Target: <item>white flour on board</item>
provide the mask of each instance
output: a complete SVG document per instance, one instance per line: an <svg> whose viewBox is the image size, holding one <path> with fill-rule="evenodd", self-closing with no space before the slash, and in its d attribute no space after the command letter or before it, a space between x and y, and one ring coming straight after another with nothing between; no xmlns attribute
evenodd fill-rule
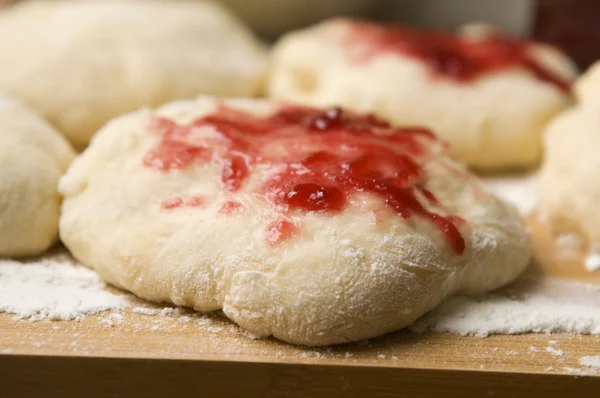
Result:
<svg viewBox="0 0 600 398"><path fill-rule="evenodd" d="M584 265L587 270L591 272L600 270L600 254L596 253L597 252L593 252L587 255Z"/></svg>
<svg viewBox="0 0 600 398"><path fill-rule="evenodd" d="M568 282L525 276L510 286L495 292L476 297L459 296L448 300L409 328L414 331L419 332L427 330L446 332L483 337L493 334L519 334L531 332L542 333L556 333L561 332L600 335L600 297L600 286L596 285Z"/></svg>
<svg viewBox="0 0 600 398"><path fill-rule="evenodd" d="M93 271L83 267L75 267L67 260L48 258L38 262L24 263L8 260L0 260L0 311L15 314L17 318L35 320L46 319L59 320L80 319L87 315L124 307L126 300L123 296L108 292L98 274Z"/></svg>
<svg viewBox="0 0 600 398"><path fill-rule="evenodd" d="M429 330L467 335L486 336L492 334L514 334L532 332L544 333L565 332L600 335L600 286L558 281L525 275L509 287L477 297L459 296L448 300L409 328L415 331ZM169 307L159 307L147 308L127 295L112 293L93 270L73 265L73 259L67 253L49 255L38 261L25 263L0 259L0 312L16 314L14 318L34 320L53 319L60 320L81 319L88 315L113 310L106 323L118 324L123 319L114 311L133 312L150 316L182 318L190 321L190 311ZM532 211L537 203L537 183L534 175L521 180L509 177L486 179L483 183L501 197L514 202L524 214ZM194 321L211 323L207 316ZM597 359L585 359L590 365Z"/></svg>
<svg viewBox="0 0 600 398"><path fill-rule="evenodd" d="M600 355L598 356L585 356L580 358L579 361L580 364L588 367L600 369Z"/></svg>
<svg viewBox="0 0 600 398"><path fill-rule="evenodd" d="M409 328L415 331L431 330L483 337L492 334L514 334L530 332L566 332L586 334L600 334L600 286L535 278L526 275L514 284L501 290L478 297L461 296L450 299ZM0 311L15 314L17 319L41 320L45 319L58 320L81 319L88 315L111 310L129 311L151 316L182 318L189 318L190 311L169 307L145 308L127 296L110 292L95 272L80 266L74 266L68 256L64 254L35 262L25 263L0 259ZM118 324L123 316L119 315L107 320Z"/></svg>

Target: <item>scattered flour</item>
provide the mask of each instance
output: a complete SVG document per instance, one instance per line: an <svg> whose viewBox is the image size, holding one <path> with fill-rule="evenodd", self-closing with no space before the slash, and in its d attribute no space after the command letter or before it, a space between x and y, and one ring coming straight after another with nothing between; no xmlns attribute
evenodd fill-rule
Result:
<svg viewBox="0 0 600 398"><path fill-rule="evenodd" d="M587 257L584 264L585 268L589 271L592 272L600 270L600 254L591 252Z"/></svg>
<svg viewBox="0 0 600 398"><path fill-rule="evenodd" d="M58 320L81 319L88 315L112 311L101 316L100 322L108 327L118 326L128 319L122 315L127 311L160 318L176 318L181 320L178 327L200 327L210 333L219 334L224 332L237 333L253 338L258 338L237 327L227 327L219 318L176 307L147 306L130 296L111 292L94 271L74 265L72 258L65 254L53 255L35 262L20 262L0 259L0 312L16 314L15 319L41 320L45 319ZM600 335L600 286L590 285L536 278L526 275L510 286L495 292L476 297L460 296L448 300L410 328L415 331L431 330L483 337L492 334L515 334L531 332L549 333L556 332L565 332ZM544 350L554 355L562 355L562 350L554 348L552 339ZM158 319L153 327L157 329L174 326ZM369 346L369 341L361 341L360 345ZM536 352L537 348L531 346L528 351ZM61 328L55 324L54 329Z"/></svg>
<svg viewBox="0 0 600 398"><path fill-rule="evenodd" d="M590 371L586 369L577 368L569 367L563 367L562 369L568 373L570 374L582 376L588 376L597 374L593 371Z"/></svg>
<svg viewBox="0 0 600 398"><path fill-rule="evenodd" d="M146 315L156 315L166 317L171 317L184 316L187 312L185 309L177 307L152 308L145 307L133 307L131 310L135 313Z"/></svg>
<svg viewBox="0 0 600 398"><path fill-rule="evenodd" d="M584 366L600 369L600 355L596 356L586 356L579 358L579 363Z"/></svg>
<svg viewBox="0 0 600 398"><path fill-rule="evenodd" d="M109 310L119 309L125 306L127 300L122 296L116 295L105 290L105 285L95 272L86 268L73 266L70 262L57 259L46 259L38 262L26 263L0 259L0 312L16 314L16 318L33 320L48 319L57 320L80 319L89 314L94 314Z"/></svg>
<svg viewBox="0 0 600 398"><path fill-rule="evenodd" d="M546 352L548 352L554 356L562 356L564 355L564 351L560 349L555 348L551 346L547 346L545 349Z"/></svg>
<svg viewBox="0 0 600 398"><path fill-rule="evenodd" d="M493 334L518 334L530 332L546 333L563 332L600 335L600 308L597 304L600 300L600 286L538 278L523 277L510 286L495 292L476 297L460 296L449 299L432 312L410 327L413 331L420 332L426 330L484 337Z"/></svg>

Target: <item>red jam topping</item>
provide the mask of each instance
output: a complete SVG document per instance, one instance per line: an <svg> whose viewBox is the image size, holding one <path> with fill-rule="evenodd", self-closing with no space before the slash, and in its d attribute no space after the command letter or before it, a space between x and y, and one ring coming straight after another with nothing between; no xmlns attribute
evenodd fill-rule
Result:
<svg viewBox="0 0 600 398"><path fill-rule="evenodd" d="M278 220L269 224L266 229L264 234L265 238L270 245L275 246L287 240L293 236L296 230L294 224L286 220Z"/></svg>
<svg viewBox="0 0 600 398"><path fill-rule="evenodd" d="M176 197L168 199L162 202L161 207L166 210L183 207L199 207L204 205L204 198L196 196L192 196L190 197Z"/></svg>
<svg viewBox="0 0 600 398"><path fill-rule="evenodd" d="M347 207L350 200L362 193L374 195L382 199L386 207L405 220L417 217L427 220L437 227L457 254L463 254L465 242L452 217L442 215L428 209L441 207L434 195L423 187L425 176L422 164L430 159L430 153L441 146L430 131L419 128L396 128L372 116L351 113L335 108L323 111L317 109L287 106L267 117L257 117L244 112L223 107L186 125L180 125L165 119L155 120L155 128L161 133L161 141L144 156L144 165L165 172L197 165L218 165L221 169L220 180L224 190L232 193L245 189L252 169L265 166L275 171L263 179L257 190L284 215L299 211L326 215L339 213ZM270 224L264 234L268 242L274 244L284 241L294 234L295 228L289 221L280 220ZM236 201L223 206L219 212L228 213L237 209Z"/></svg>
<svg viewBox="0 0 600 398"><path fill-rule="evenodd" d="M503 36L499 34L492 34L477 40L469 39L453 34L415 29L394 25L380 25L356 21L348 21L349 33L346 43L361 47L361 60L368 60L380 54L399 53L421 59L436 74L464 82L475 80L483 75L510 68L519 67L526 69L538 79L566 92L570 91L570 83L537 61L530 55L531 43Z"/></svg>
<svg viewBox="0 0 600 398"><path fill-rule="evenodd" d="M244 210L244 206L240 203L236 201L225 201L219 210L219 213L227 215L229 215L240 212Z"/></svg>

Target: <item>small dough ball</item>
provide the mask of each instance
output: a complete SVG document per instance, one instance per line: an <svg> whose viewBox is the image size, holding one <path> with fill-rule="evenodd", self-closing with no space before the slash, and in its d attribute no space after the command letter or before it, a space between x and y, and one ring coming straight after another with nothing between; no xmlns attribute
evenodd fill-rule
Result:
<svg viewBox="0 0 600 398"><path fill-rule="evenodd" d="M57 240L60 199L58 192L58 181L75 155L68 142L45 122L25 107L0 95L0 257L8 256L13 257L40 254Z"/></svg>
<svg viewBox="0 0 600 398"><path fill-rule="evenodd" d="M0 52L4 61L0 63L0 89L30 106L64 134L76 147L83 148L95 132L108 120L120 114L146 106L156 106L177 99L194 97L200 94L224 96L252 96L257 94L262 83L266 62L266 50L241 23L218 5L200 1L118 0L96 1L27 1L0 12Z"/></svg>
<svg viewBox="0 0 600 398"><path fill-rule="evenodd" d="M321 110L258 100L220 100L204 97L197 100L172 103L153 112L144 110L117 118L102 129L61 180L60 190L65 196L60 223L60 237L78 260L94 269L109 282L148 300L172 303L205 311L222 309L229 318L256 335L273 336L292 343L314 345L342 343L376 336L405 327L453 293L480 293L511 282L528 264L531 254L529 237L517 210L485 191L474 177L445 155L442 144L424 129L397 129L374 117L335 109Z"/></svg>
<svg viewBox="0 0 600 398"><path fill-rule="evenodd" d="M578 82L575 89L578 99L577 106L559 115L548 126L545 137L545 158L540 176L541 197L540 212L558 232L575 233L586 238L594 251L600 251L600 98L600 62L594 65Z"/></svg>
<svg viewBox="0 0 600 398"><path fill-rule="evenodd" d="M273 51L267 90L270 97L319 106L338 105L376 114L398 125L416 125L431 128L439 136L451 144L453 155L474 168L485 170L494 170L529 167L538 163L541 155L543 128L549 119L570 103L569 85L576 73L572 62L555 49L502 36L497 30L480 24L465 26L454 35L338 19L286 35L276 44Z"/></svg>

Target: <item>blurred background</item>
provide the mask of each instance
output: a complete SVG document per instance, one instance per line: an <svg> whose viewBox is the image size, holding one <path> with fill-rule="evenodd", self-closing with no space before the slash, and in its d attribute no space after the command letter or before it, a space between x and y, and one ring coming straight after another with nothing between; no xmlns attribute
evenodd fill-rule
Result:
<svg viewBox="0 0 600 398"><path fill-rule="evenodd" d="M272 41L285 31L309 25L332 16L347 15L385 21L395 21L413 25L446 29L451 29L467 22L486 22L500 27L515 36L532 37L555 45L567 52L583 70L600 57L600 0L217 0L229 7L250 25L265 40Z"/></svg>
<svg viewBox="0 0 600 398"><path fill-rule="evenodd" d="M212 0L222 3L244 20L265 40L270 42L286 31L303 27L333 16L352 16L383 21L392 21L406 23L413 25L446 29L451 29L466 22L485 22L493 24L516 36L531 37L556 45L571 56L583 70L595 60L600 58L600 24L597 19L600 14L600 0ZM20 0L0 0L0 6L7 6ZM59 1L103 1L101 0L55 0Z"/></svg>

